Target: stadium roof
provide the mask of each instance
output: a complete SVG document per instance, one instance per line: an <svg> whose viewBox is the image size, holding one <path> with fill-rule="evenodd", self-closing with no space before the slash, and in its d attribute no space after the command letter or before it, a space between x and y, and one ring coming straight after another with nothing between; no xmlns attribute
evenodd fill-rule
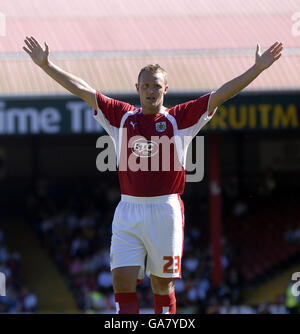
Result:
<svg viewBox="0 0 300 334"><path fill-rule="evenodd" d="M140 68L149 63L158 63L168 71L169 83L169 91L175 92L198 91L202 92L217 88L222 84L247 70L254 62L256 43L260 43L263 49L278 41L283 42L285 49L281 59L254 81L246 90L277 90L300 89L299 65L300 61L300 13L299 0L150 0L1 0L0 10L5 18L4 36L0 36L0 94L63 94L67 92L32 63L28 55L22 50L24 37L33 36L41 42L47 41L53 61L66 70L84 79L92 86L106 93L135 93L134 85Z"/></svg>

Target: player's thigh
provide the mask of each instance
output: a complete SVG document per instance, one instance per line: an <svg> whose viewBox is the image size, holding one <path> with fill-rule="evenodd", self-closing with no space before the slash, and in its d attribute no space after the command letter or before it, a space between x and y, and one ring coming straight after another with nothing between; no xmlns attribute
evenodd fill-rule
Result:
<svg viewBox="0 0 300 334"><path fill-rule="evenodd" d="M147 250L147 274L151 274L155 276L166 278L181 278L181 259L183 250L184 230L184 223L182 211L179 200L174 202L161 205L152 208L152 217L149 216L149 220L145 237L145 246Z"/></svg>
<svg viewBox="0 0 300 334"><path fill-rule="evenodd" d="M135 292L136 290L136 285L140 266L126 266L124 267L119 267L112 270L112 276L114 292L117 293L124 293Z"/></svg>
<svg viewBox="0 0 300 334"><path fill-rule="evenodd" d="M110 264L111 270L117 269L122 271L126 269L120 269L118 268L131 267L143 267L146 254L146 250L144 246L143 241L141 238L141 221L139 211L130 203L121 203L118 206L116 210L112 226L112 235L110 251Z"/></svg>

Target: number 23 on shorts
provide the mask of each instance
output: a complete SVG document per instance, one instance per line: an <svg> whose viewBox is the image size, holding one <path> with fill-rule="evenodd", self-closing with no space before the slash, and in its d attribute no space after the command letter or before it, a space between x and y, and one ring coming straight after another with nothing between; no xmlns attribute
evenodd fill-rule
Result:
<svg viewBox="0 0 300 334"><path fill-rule="evenodd" d="M163 272L166 273L178 273L180 269L180 256L173 256L175 257L169 256L164 256L163 259L165 261L167 261L164 266L163 268Z"/></svg>

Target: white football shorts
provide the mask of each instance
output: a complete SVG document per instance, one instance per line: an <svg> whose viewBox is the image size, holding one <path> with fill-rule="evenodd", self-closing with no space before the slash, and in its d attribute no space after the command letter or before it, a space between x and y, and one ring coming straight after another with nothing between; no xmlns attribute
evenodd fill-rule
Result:
<svg viewBox="0 0 300 334"><path fill-rule="evenodd" d="M138 278L140 280L144 279L145 267L147 276L151 274L156 276L177 279L181 278L181 261L183 249L184 233L184 208L182 200L178 194L150 197L137 197L126 195L121 195L121 200L118 205L115 212L112 225L112 236L110 252L110 258L111 270L119 267L130 266L140 266Z"/></svg>

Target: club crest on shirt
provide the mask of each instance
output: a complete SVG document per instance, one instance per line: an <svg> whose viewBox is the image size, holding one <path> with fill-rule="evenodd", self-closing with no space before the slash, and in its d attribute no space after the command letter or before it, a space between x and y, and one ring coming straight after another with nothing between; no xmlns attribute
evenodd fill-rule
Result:
<svg viewBox="0 0 300 334"><path fill-rule="evenodd" d="M166 122L157 122L156 124L155 122L156 130L156 131L160 132L164 132L166 129Z"/></svg>

